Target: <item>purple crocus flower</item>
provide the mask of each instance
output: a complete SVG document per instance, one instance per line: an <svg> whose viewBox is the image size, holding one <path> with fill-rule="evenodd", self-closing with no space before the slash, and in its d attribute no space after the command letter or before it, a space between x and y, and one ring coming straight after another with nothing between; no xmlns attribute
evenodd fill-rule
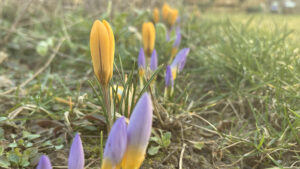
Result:
<svg viewBox="0 0 300 169"><path fill-rule="evenodd" d="M157 69L158 65L157 53L155 49L154 49L151 56L150 67L151 70L154 71Z"/></svg>
<svg viewBox="0 0 300 169"><path fill-rule="evenodd" d="M151 98L149 94L148 93L144 93L137 103L135 107L131 116L127 131L127 147L122 163L122 169L139 169L145 157L145 155L147 147L151 133L152 123L152 118L153 110Z"/></svg>
<svg viewBox="0 0 300 169"><path fill-rule="evenodd" d="M44 155L43 154L40 158L38 165L36 169L52 169L51 163L48 157L49 156Z"/></svg>
<svg viewBox="0 0 300 169"><path fill-rule="evenodd" d="M73 140L70 150L68 161L68 169L83 169L84 167L84 152L81 139L79 134L77 132Z"/></svg>
<svg viewBox="0 0 300 169"><path fill-rule="evenodd" d="M165 82L165 87L170 87L171 84L172 88L174 84L174 80L173 79L171 67L168 65L166 69Z"/></svg>
<svg viewBox="0 0 300 169"><path fill-rule="evenodd" d="M176 29L176 39L173 44L173 48L179 48L179 47L181 40L181 31L179 26L177 26Z"/></svg>
<svg viewBox="0 0 300 169"><path fill-rule="evenodd" d="M116 168L120 168L124 153L125 153L127 145L127 128L126 121L125 117L119 117L121 118L117 119L112 128L109 134L105 147L104 152L104 156L102 165L101 169L107 169L112 168L110 169Z"/></svg>
<svg viewBox="0 0 300 169"><path fill-rule="evenodd" d="M139 69L145 69L146 65L145 67L145 56L143 48L141 48L139 52L138 61L138 65Z"/></svg>
<svg viewBox="0 0 300 169"><path fill-rule="evenodd" d="M184 67L186 62L187 56L189 53L190 49L189 48L185 48L181 50L180 50L178 54L176 56L171 65L171 68L174 69L178 69L179 71L179 72L183 70Z"/></svg>

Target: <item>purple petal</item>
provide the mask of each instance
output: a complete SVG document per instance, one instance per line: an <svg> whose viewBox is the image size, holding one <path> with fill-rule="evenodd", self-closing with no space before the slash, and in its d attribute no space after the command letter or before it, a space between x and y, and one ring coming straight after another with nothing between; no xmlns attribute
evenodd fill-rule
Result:
<svg viewBox="0 0 300 169"><path fill-rule="evenodd" d="M185 49L180 50L173 61L171 65L172 68L178 68L180 73L181 70L182 71L184 67L186 62L187 56L189 53L190 49L188 48L183 48Z"/></svg>
<svg viewBox="0 0 300 169"><path fill-rule="evenodd" d="M141 48L139 52L138 61L138 67L141 68L145 69L145 57L143 48Z"/></svg>
<svg viewBox="0 0 300 169"><path fill-rule="evenodd" d="M171 85L173 86L174 84L172 73L171 67L168 65L166 69L165 82L165 86L168 87Z"/></svg>
<svg viewBox="0 0 300 169"><path fill-rule="evenodd" d="M113 165L117 166L121 161L126 150L127 142L127 128L126 121L125 117L119 117L121 118L117 119L112 128L110 132L105 146L104 153L104 159L108 159Z"/></svg>
<svg viewBox="0 0 300 169"><path fill-rule="evenodd" d="M155 49L154 49L151 56L150 67L151 70L154 71L157 69L158 65L157 53Z"/></svg>
<svg viewBox="0 0 300 169"><path fill-rule="evenodd" d="M36 169L52 169L51 163L48 157L49 156L43 155L40 157L40 160Z"/></svg>
<svg viewBox="0 0 300 169"><path fill-rule="evenodd" d="M77 133L74 138L71 146L68 161L68 168L71 169L83 169L84 167L84 153L81 139L79 134Z"/></svg>
<svg viewBox="0 0 300 169"><path fill-rule="evenodd" d="M152 102L149 94L148 93L144 93L137 103L130 118L130 122L129 123L127 132L128 142L127 141L128 146L133 146L138 149L146 151L146 150L151 133L152 123L152 117L153 111Z"/></svg>
<svg viewBox="0 0 300 169"><path fill-rule="evenodd" d="M181 31L179 26L177 26L176 29L176 39L174 43L173 42L173 47L178 48L180 44L181 40Z"/></svg>

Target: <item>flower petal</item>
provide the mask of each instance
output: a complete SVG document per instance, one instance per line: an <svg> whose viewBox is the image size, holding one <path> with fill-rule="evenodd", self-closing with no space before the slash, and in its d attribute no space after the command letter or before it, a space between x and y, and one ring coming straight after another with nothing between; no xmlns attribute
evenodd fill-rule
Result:
<svg viewBox="0 0 300 169"><path fill-rule="evenodd" d="M148 144L151 133L152 123L152 117L153 111L152 102L149 94L148 93L144 93L136 105L131 116L127 131L127 149L122 162L122 168L125 169L138 169L141 165L144 159L145 154Z"/></svg>
<svg viewBox="0 0 300 169"><path fill-rule="evenodd" d="M68 161L68 168L71 169L83 169L84 167L84 152L81 139L79 134L77 133L74 138L71 146Z"/></svg>
<svg viewBox="0 0 300 169"><path fill-rule="evenodd" d="M36 169L52 169L51 163L49 158L47 157L49 156L43 155L40 157L40 160Z"/></svg>
<svg viewBox="0 0 300 169"><path fill-rule="evenodd" d="M117 119L112 128L110 132L105 146L104 153L104 160L101 168L104 168L104 166L111 166L114 168L121 163L122 160L127 146L127 128L126 121L125 117L119 117L121 118Z"/></svg>
<svg viewBox="0 0 300 169"><path fill-rule="evenodd" d="M150 67L151 70L154 71L157 69L158 65L157 53L155 49L154 49L151 56Z"/></svg>

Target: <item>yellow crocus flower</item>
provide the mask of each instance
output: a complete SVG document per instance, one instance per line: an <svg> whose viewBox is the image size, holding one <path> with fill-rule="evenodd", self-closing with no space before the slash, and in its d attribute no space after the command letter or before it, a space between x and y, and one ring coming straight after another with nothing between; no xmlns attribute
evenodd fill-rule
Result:
<svg viewBox="0 0 300 169"><path fill-rule="evenodd" d="M142 33L143 41L144 51L148 58L149 57L150 57L154 48L155 44L155 30L154 26L152 22L145 22L142 27Z"/></svg>
<svg viewBox="0 0 300 169"><path fill-rule="evenodd" d="M168 21L169 25L172 26L174 25L177 19L178 15L178 10L176 9L171 9L169 10Z"/></svg>
<svg viewBox="0 0 300 169"><path fill-rule="evenodd" d="M162 8L162 15L163 19L167 21L168 19L169 12L171 8L170 7L167 3L164 3L163 7Z"/></svg>
<svg viewBox="0 0 300 169"><path fill-rule="evenodd" d="M104 20L102 22L98 20L96 20L93 25L90 34L90 47L94 72L99 82L105 87L106 87L110 80L112 76L113 72L114 52L115 52L115 41L113 32L108 22Z"/></svg>
<svg viewBox="0 0 300 169"><path fill-rule="evenodd" d="M159 22L160 16L159 17L159 12L158 8L154 8L153 13L153 20L155 24Z"/></svg>

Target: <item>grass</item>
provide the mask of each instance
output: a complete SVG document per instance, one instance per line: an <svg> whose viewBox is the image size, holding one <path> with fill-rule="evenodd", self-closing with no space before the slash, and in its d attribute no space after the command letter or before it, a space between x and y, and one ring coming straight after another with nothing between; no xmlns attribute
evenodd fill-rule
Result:
<svg viewBox="0 0 300 169"><path fill-rule="evenodd" d="M176 80L174 98L164 101L162 97L164 88L163 71L158 71L156 97L165 125L160 125L158 120L154 120L154 134L149 146L151 150L144 163L144 168L178 168L183 145L187 145L182 157L183 168L257 168L299 168L300 118L300 56L299 45L300 39L299 16L228 14L224 15L207 13L200 16L189 12L188 7L181 7L181 12L183 37L181 47L191 47L186 67ZM42 4L31 5L24 14L20 5L15 13L14 1L5 1L1 8L0 23L1 52L9 57L1 64L0 71L2 81L0 93L16 87L14 91L6 94L0 94L0 143L0 166L6 168L32 168L37 162L38 157L43 153L48 153L55 166L66 166L70 141L74 133L78 130L82 134L86 155L87 164L91 168L100 166L100 129L107 137L101 106L88 81L98 89L93 75L89 50L89 31L95 19L108 19L113 27L116 39L115 71L112 84L125 84L125 73L130 78L129 82L136 90L135 96L139 96L140 92L137 86L136 63L141 37L140 31L142 23L150 18L149 10L134 8L127 11L115 11L105 7L98 10L88 10L93 8L64 4ZM158 25L156 46L160 63L166 63L172 43L164 41L164 25ZM55 57L49 66L39 75L21 88L17 87L36 73L46 62L54 52ZM20 20L14 29L15 18L21 14ZM55 49L63 38L63 43L56 54ZM116 112L123 114L121 105ZM159 146L159 152L154 150ZM8 36L4 44L3 40Z"/></svg>

